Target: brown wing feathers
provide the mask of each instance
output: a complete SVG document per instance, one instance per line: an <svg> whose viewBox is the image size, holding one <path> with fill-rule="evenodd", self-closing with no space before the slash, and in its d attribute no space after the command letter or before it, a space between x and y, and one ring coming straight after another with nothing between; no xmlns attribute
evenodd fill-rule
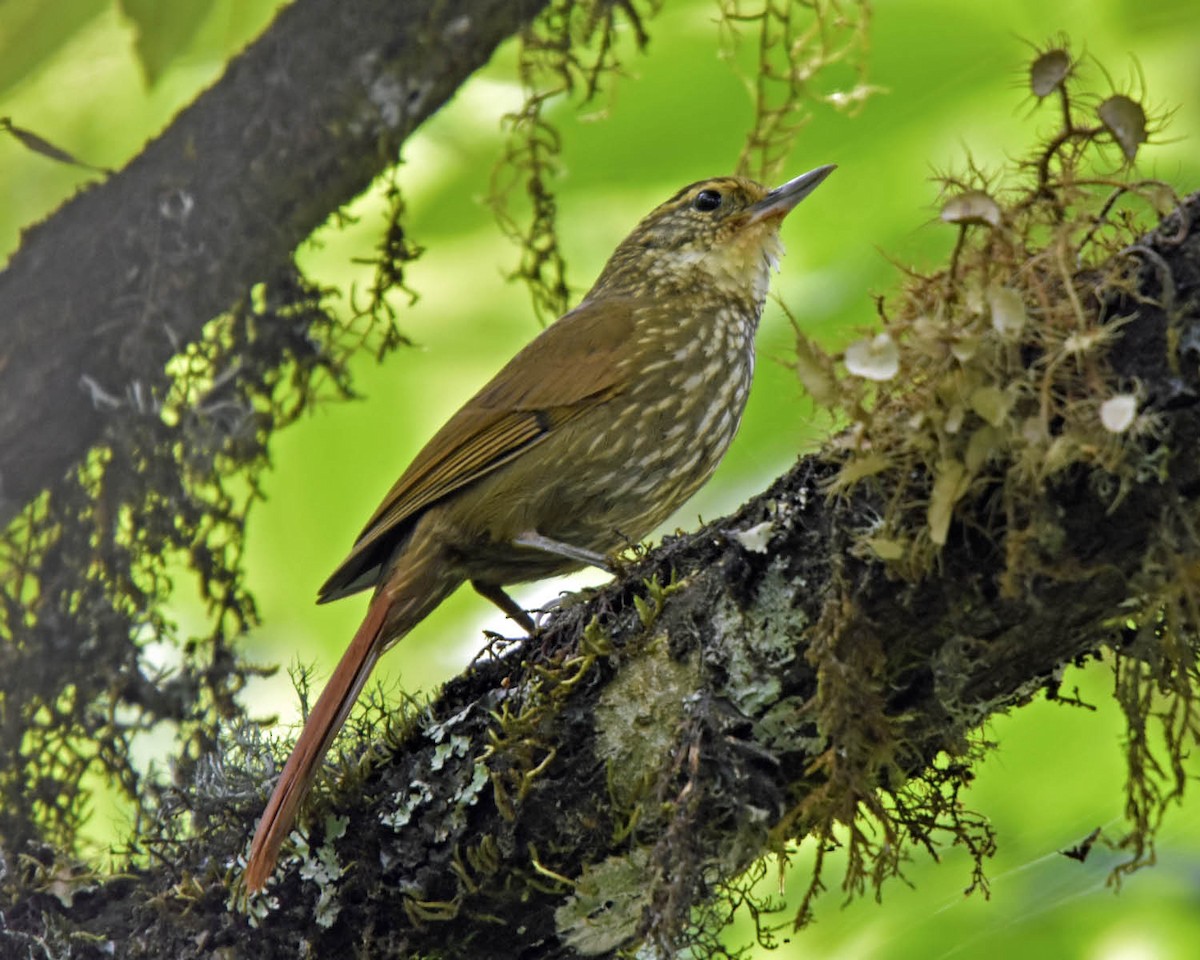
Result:
<svg viewBox="0 0 1200 960"><path fill-rule="evenodd" d="M612 395L618 369L617 354L627 345L633 322L633 304L608 301L601 312L587 302L547 329L489 382L431 439L389 492L362 532L351 553L319 590L319 602L327 602L373 586L379 573L406 538L416 517L432 504L493 471L545 437L556 426ZM517 379L510 372L520 360L523 369L538 369L542 377Z"/></svg>

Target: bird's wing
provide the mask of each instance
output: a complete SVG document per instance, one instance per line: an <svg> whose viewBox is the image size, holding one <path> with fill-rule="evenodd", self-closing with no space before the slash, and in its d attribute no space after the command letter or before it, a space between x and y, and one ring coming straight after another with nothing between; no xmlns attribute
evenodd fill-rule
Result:
<svg viewBox="0 0 1200 960"><path fill-rule="evenodd" d="M434 503L491 472L543 440L556 427L621 391L621 356L631 347L636 301L610 298L601 301L584 303L544 330L504 367L435 434L393 486L360 535L351 553L320 590L320 601L333 600L373 585L378 574L419 513Z"/></svg>

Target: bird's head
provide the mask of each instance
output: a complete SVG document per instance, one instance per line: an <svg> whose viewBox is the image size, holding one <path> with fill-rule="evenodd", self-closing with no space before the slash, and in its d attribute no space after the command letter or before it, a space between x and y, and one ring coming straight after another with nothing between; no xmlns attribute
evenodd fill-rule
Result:
<svg viewBox="0 0 1200 960"><path fill-rule="evenodd" d="M760 302L765 297L768 272L782 253L778 230L783 218L836 168L826 164L770 190L751 180L740 177L722 177L699 181L685 187L646 216L614 252L592 291L593 296L599 293L639 295L653 288L695 289L716 287L719 291Z"/></svg>

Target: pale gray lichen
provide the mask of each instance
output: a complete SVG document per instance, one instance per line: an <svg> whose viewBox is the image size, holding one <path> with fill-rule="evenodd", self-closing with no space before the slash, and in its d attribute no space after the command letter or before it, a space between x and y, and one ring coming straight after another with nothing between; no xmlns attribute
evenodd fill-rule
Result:
<svg viewBox="0 0 1200 960"><path fill-rule="evenodd" d="M596 708L597 753L608 764L617 800L622 803L634 802L643 785L642 781L648 773L661 770L675 744L684 709L684 699L699 684L699 658L693 654L683 663L672 658L665 634L655 636L627 662L601 696Z"/></svg>
<svg viewBox="0 0 1200 960"><path fill-rule="evenodd" d="M409 823L418 808L433 799L434 792L428 783L418 780L411 783L407 794L399 803L395 811L382 817L381 822L385 825L397 831Z"/></svg>
<svg viewBox="0 0 1200 960"><path fill-rule="evenodd" d="M994 697L968 696L967 692L972 683L971 667L976 661L985 642L971 636L957 635L942 644L932 659L933 673L936 695L947 716L958 739L964 742L970 733L995 714L1031 700L1046 688L1047 677L1040 675L1031 677L1015 689L999 692ZM1056 679L1061 678L1062 664L1056 670Z"/></svg>
<svg viewBox="0 0 1200 960"><path fill-rule="evenodd" d="M769 749L782 750L800 750L816 756L826 747L826 738L819 736L805 737L797 734L804 721L807 698L799 696L788 696L772 704L754 724L755 742Z"/></svg>
<svg viewBox="0 0 1200 960"><path fill-rule="evenodd" d="M305 846L304 858L299 870L300 877L315 884L320 892L314 910L314 921L327 930L336 920L342 906L336 899L337 882L345 872L345 866L339 862L334 845L345 833L349 821L345 816L328 815L324 823L324 842L314 850Z"/></svg>
<svg viewBox="0 0 1200 960"><path fill-rule="evenodd" d="M475 804L481 791L489 781L489 773L486 764L480 762L471 764L472 777L455 796L451 810L435 833L435 837L440 841L448 839L451 834L459 832L466 826L466 810Z"/></svg>
<svg viewBox="0 0 1200 960"><path fill-rule="evenodd" d="M468 737L458 734L454 734L449 739L438 744L430 760L430 769L435 772L441 771L450 757L463 757L470 750L471 742Z"/></svg>
<svg viewBox="0 0 1200 960"><path fill-rule="evenodd" d="M474 709L475 704L468 704L464 709L443 721L429 721L425 728L425 734L433 743L440 743L451 730L463 722Z"/></svg>
<svg viewBox="0 0 1200 960"><path fill-rule="evenodd" d="M489 772L487 766L482 763L474 763L472 767L473 773L472 778L469 782L459 793L456 798L455 809L455 820L457 820L461 812L475 803L484 787L489 781Z"/></svg>
<svg viewBox="0 0 1200 960"><path fill-rule="evenodd" d="M644 913L650 904L651 887L646 881L650 867L651 853L647 847L638 847L625 856L612 856L598 864L586 866L576 882L575 891L555 913L556 926L561 939L579 955L594 956L616 950L631 939L641 926Z"/></svg>
<svg viewBox="0 0 1200 960"><path fill-rule="evenodd" d="M808 624L801 610L794 603L795 587L784 558L776 558L771 564L762 580L753 610L760 623L754 630L741 625L746 613L729 603L714 613L713 620L717 637L727 638L721 649L725 662L726 678L725 694L746 716L757 716L777 701L781 692L780 672L796 655L795 639Z"/></svg>

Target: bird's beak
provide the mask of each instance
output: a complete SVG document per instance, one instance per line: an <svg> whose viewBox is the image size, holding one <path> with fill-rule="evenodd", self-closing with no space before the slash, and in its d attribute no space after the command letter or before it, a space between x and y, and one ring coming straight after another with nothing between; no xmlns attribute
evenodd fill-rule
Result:
<svg viewBox="0 0 1200 960"><path fill-rule="evenodd" d="M818 187L829 174L836 168L836 164L827 164L799 176L772 190L764 197L750 208L749 225L771 218L782 219L798 204Z"/></svg>

